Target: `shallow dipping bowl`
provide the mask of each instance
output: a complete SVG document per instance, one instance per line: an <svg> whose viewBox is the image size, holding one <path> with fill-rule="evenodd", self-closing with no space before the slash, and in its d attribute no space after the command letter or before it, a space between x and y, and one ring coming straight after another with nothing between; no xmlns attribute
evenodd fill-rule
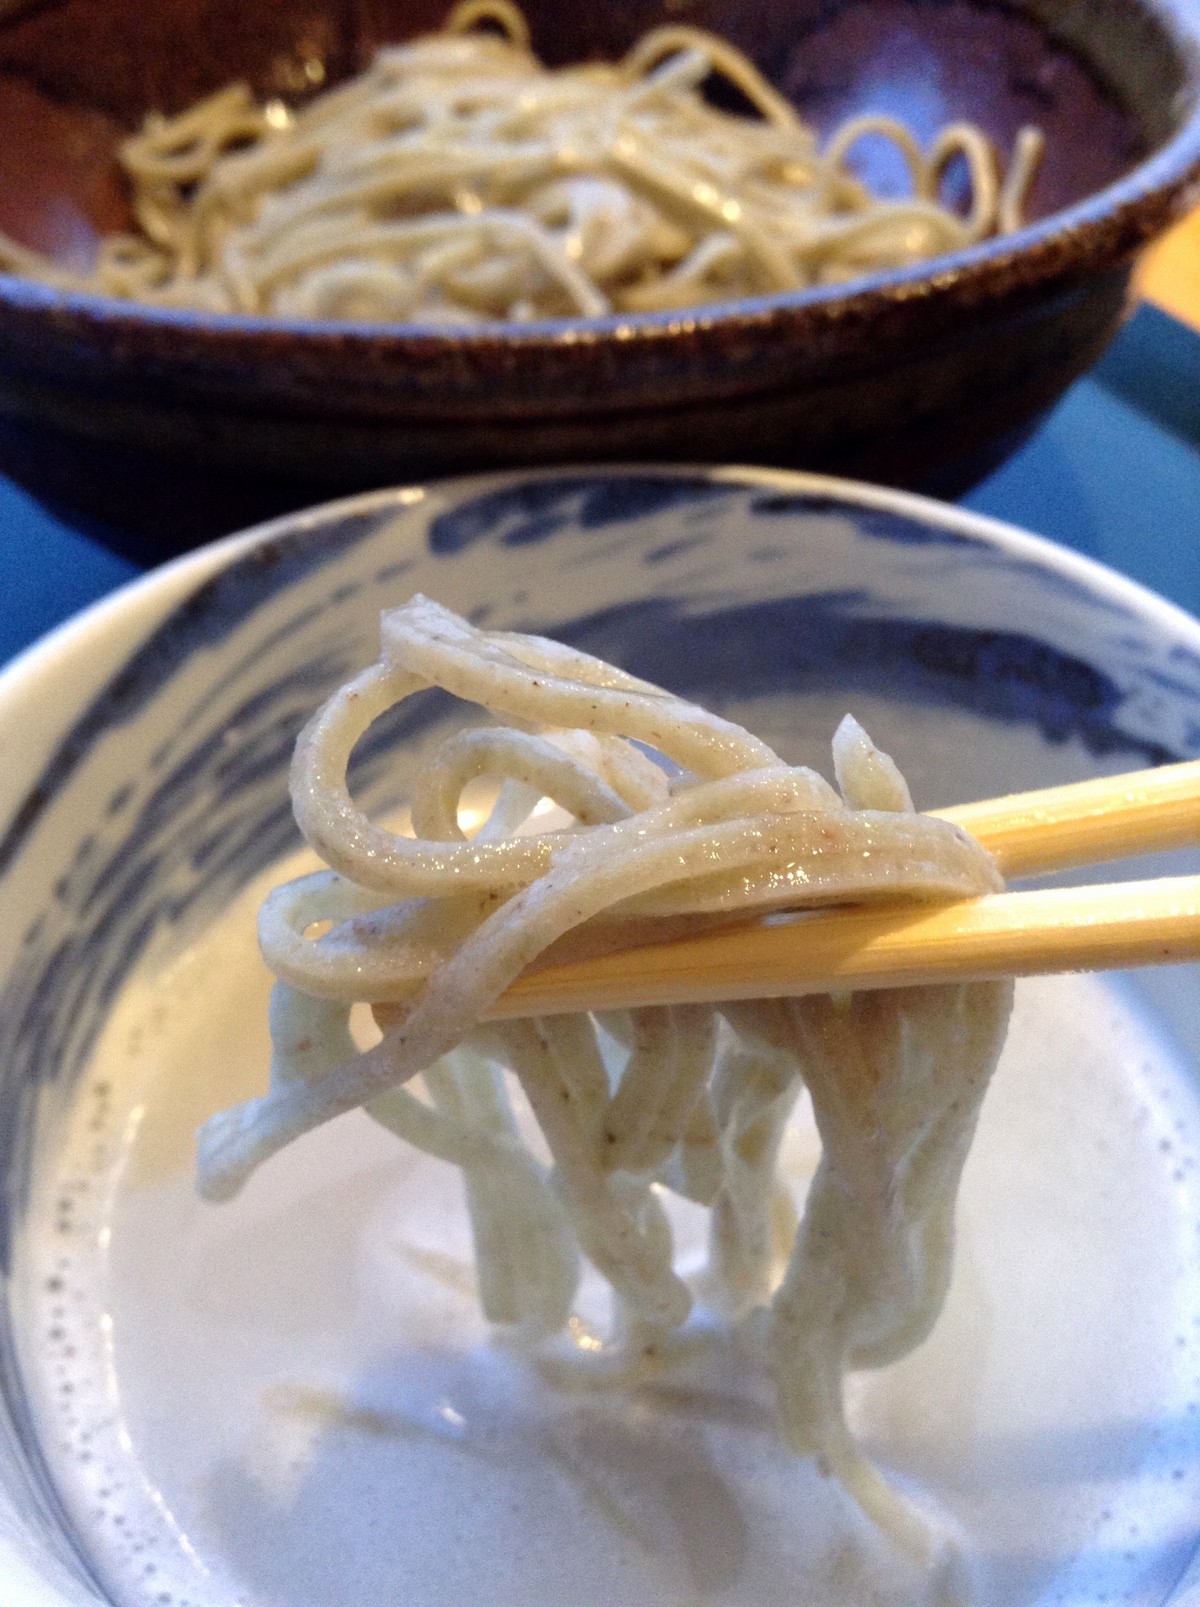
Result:
<svg viewBox="0 0 1200 1607"><path fill-rule="evenodd" d="M779 1452L767 1477L752 1472L776 1441L725 1392L530 1393L532 1423L495 1391L472 1298L444 1291L400 1255L415 1210L430 1253L446 1258L461 1211L454 1178L353 1113L278 1156L233 1206L203 1206L191 1190L192 1128L223 1100L230 1067L245 1096L266 1084L265 981L248 962L162 999L191 1023L191 1060L144 1045L145 1110L174 1112L171 1142L128 1179L111 1253L119 1277L146 1255L151 1281L138 1310L120 1296L92 1314L81 1268L107 1253L86 1173L69 1174L74 1220L40 1163L100 1045L134 1040L124 1000L221 926L241 889L298 845L285 790L294 736L319 699L378 653L378 611L420 590L492 627L539 630L617 662L750 725L785 756L828 770L829 734L848 706L898 758L924 807L1200 754L1200 623L1098 565L1008 528L900 493L771 472L632 469L496 476L368 496L285 520L170 564L68 624L0 676L0 1265L0 1597L7 1607L75 1607L107 1601L96 1571L147 1524L234 1557L247 1603L341 1607L402 1595L411 1605L716 1600L771 1607L796 1599L792 1553L762 1517L764 1491L802 1531L838 1520L837 1488ZM899 1368L855 1384L874 1456L951 1507L992 1570L987 1605L1196 1602L1174 1590L1200 1539L1200 1276L1200 1050L1194 966L1108 984L1073 978L1021 984L1015 1035L1032 1053L1001 1063L967 1170L952 1298L932 1338ZM395 805L416 752L464 714L435 698L379 725L357 750L355 791L373 811ZM349 1416L300 1418L284 1474L268 1483L273 1398L232 1362L214 1399L193 1384L186 1358L273 1357L288 1401L347 1397ZM211 1601L180 1545L157 1539L158 1593L128 1599ZM222 1464L180 1484L170 1460L216 1421L230 1443ZM145 1493L105 1470L115 1411L145 1459ZM343 1379L337 1337L368 1302L371 1365ZM1057 1555L1045 1537L1063 1511L1079 1513L1083 1555ZM165 1398L138 1396L138 1356L172 1382ZM774 1561L787 1589L759 1590L754 1569ZM100 1397L77 1371L101 1347ZM585 1568L579 1518L606 1564ZM113 1129L137 1153L140 1114ZM55 1256L48 1281L30 1247L46 1240ZM377 1589L357 1583L367 1557Z"/></svg>

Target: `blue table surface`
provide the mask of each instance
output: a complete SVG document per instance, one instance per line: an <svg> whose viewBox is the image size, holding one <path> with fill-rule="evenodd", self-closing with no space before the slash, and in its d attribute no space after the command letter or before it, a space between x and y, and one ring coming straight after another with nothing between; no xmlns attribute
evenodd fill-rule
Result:
<svg viewBox="0 0 1200 1607"><path fill-rule="evenodd" d="M1024 527L1109 564L1200 616L1200 337L1156 309L1143 305L1097 368L1070 390L1019 454L963 499L964 506ZM73 613L139 573L138 567L64 524L9 481L0 476L0 572L5 580L0 616L0 663Z"/></svg>

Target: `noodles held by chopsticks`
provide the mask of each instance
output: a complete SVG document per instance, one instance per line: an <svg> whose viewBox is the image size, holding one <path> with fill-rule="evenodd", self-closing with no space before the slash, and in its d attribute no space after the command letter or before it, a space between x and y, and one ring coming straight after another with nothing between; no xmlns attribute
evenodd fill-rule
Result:
<svg viewBox="0 0 1200 1607"><path fill-rule="evenodd" d="M739 1328L773 1374L786 1441L837 1477L875 1522L915 1555L928 1555L929 1532L853 1441L842 1405L845 1372L895 1361L928 1334L947 1292L957 1180L1007 1024L1012 985L1000 983L497 1022L484 1020L490 1006L524 968L768 909L902 897L970 897L1000 885L991 857L951 824L915 813L899 770L848 717L833 740L840 794L813 771L790 766L744 729L596 659L542 638L478 630L434 603L417 598L383 616L383 657L333 696L300 736L293 767L292 800L304 835L330 868L276 889L260 913L261 949L274 974L271 1084L266 1096L213 1118L199 1134L199 1186L209 1198L227 1199L278 1149L330 1118L359 1106L401 1138L462 1169L484 1314L526 1338L556 1382L626 1384L695 1354L694 1301ZM447 737L415 779L410 795L413 836L389 832L362 815L347 792L346 767L354 744L388 707L431 686L480 705L502 722ZM801 1223L776 1166L784 1127L807 1086L824 1149ZM709 1207L708 1269L690 1283L675 1269L668 1192ZM584 1256L613 1288L612 1333L580 1342L572 1309ZM360 1052L350 1033L350 1009L359 1001L388 1002L383 1040ZM498 786L483 823L469 841L459 821L463 789L484 777ZM546 1167L523 1140L507 1072L515 1077L552 1159ZM542 830L548 799L568 823Z"/></svg>
<svg viewBox="0 0 1200 1607"><path fill-rule="evenodd" d="M293 110L278 100L259 105L246 85L232 85L172 118L153 113L120 150L139 232L106 237L90 279L79 278L0 236L0 266L62 285L162 305L255 315L454 324L655 311L827 284L937 256L1018 227L1043 143L1037 130L1022 129L1006 171L983 131L965 122L948 125L924 151L903 124L884 116L859 117L842 126L822 151L813 132L742 54L714 35L684 25L655 28L619 62L548 70L531 54L525 18L510 0L469 0L451 13L441 33L381 51L367 72ZM908 168L911 198L882 201L869 193L849 168L854 146L868 135L892 141ZM969 173L970 205L963 216L938 198L943 174L960 159ZM701 89L714 75L735 87L756 115L732 115L706 102Z"/></svg>

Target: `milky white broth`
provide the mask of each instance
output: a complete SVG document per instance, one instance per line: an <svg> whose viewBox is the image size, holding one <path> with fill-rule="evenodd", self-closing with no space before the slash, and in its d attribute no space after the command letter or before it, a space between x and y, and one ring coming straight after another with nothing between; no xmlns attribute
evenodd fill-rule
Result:
<svg viewBox="0 0 1200 1607"><path fill-rule="evenodd" d="M1145 1020L1121 981L1066 977L1021 985L1011 1034L964 1178L955 1282L934 1336L902 1364L851 1381L849 1417L869 1453L957 1538L968 1567L922 1578L876 1535L838 1487L783 1451L773 1429L770 1391L752 1355L732 1349L633 1393L556 1393L487 1331L477 1311L458 1172L402 1144L357 1112L279 1154L231 1205L202 1204L193 1186L194 1129L206 1116L262 1089L268 1062L267 977L254 948L254 912L264 888L297 871L293 864L262 879L185 955L135 978L121 996L68 1112L42 1111L32 1223L17 1257L18 1328L45 1453L94 1565L121 1607L360 1607L369 1603L654 1607L670 1604L942 1604L1161 1603L1190 1551L1200 1504L1200 1198L1195 1067ZM783 1160L799 1201L819 1151L802 1102ZM673 1212L685 1272L701 1262L703 1213L682 1203ZM598 1279L584 1287L580 1316L604 1324Z"/></svg>

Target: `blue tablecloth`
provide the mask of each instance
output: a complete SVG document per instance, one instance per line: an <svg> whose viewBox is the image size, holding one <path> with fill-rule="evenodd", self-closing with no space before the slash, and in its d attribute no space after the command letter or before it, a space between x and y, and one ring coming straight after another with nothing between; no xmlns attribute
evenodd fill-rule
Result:
<svg viewBox="0 0 1200 1607"><path fill-rule="evenodd" d="M1018 456L962 500L964 505L1052 538L1109 564L1200 616L1200 337L1152 307L1143 305L1093 374L1073 387ZM138 568L56 519L9 481L0 477L0 575L4 576L0 615L0 663L91 601L139 573Z"/></svg>

